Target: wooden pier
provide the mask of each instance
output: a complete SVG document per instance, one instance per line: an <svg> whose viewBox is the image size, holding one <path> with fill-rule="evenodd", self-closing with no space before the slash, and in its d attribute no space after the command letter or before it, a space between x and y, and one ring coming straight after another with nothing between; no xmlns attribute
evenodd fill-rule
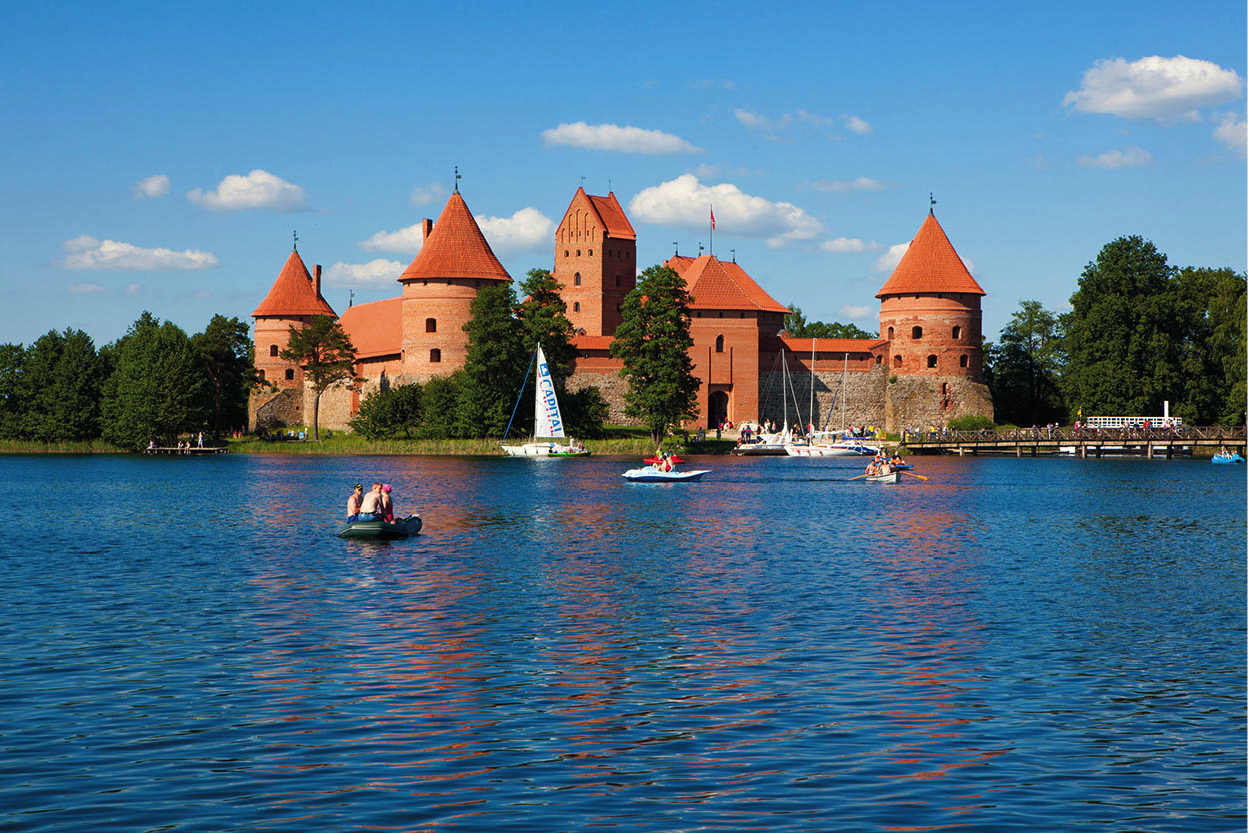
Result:
<svg viewBox="0 0 1248 834"><path fill-rule="evenodd" d="M1136 427L1074 431L1060 428L1044 428L1003 430L905 432L901 444L912 453L973 455L988 454L1036 457L1043 454L1064 454L1100 458L1106 455L1127 455L1170 458L1200 449L1216 452L1223 448L1245 455L1247 429L1243 426L1228 428L1219 426L1205 427L1181 426L1173 428L1145 428Z"/></svg>
<svg viewBox="0 0 1248 834"><path fill-rule="evenodd" d="M223 454L228 453L228 447L201 447L193 446L184 448L170 447L157 447L144 449L142 453L152 455L200 455Z"/></svg>

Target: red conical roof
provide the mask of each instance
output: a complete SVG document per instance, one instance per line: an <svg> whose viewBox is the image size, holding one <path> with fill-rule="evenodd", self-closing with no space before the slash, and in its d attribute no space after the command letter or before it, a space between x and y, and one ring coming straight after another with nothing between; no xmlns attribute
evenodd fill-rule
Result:
<svg viewBox="0 0 1248 834"><path fill-rule="evenodd" d="M417 256L399 278L400 282L423 279L470 278L510 281L511 277L494 254L461 195L456 191L451 196Z"/></svg>
<svg viewBox="0 0 1248 834"><path fill-rule="evenodd" d="M875 296L881 299L884 295L947 293L964 293L987 295L968 271L933 214L929 214L890 277Z"/></svg>
<svg viewBox="0 0 1248 834"><path fill-rule="evenodd" d="M290 317L314 315L337 315L319 293L308 270L297 251L293 250L267 295L253 313L253 317L269 316L278 317Z"/></svg>

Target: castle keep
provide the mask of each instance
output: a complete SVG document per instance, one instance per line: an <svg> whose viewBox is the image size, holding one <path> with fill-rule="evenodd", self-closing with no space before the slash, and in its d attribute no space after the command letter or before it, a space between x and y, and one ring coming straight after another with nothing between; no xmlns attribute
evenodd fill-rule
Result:
<svg viewBox="0 0 1248 834"><path fill-rule="evenodd" d="M697 257L675 255L664 262L685 280L691 299L694 374L701 380L698 417L688 425L714 427L726 419L739 424L783 417L829 427L869 424L889 429L945 424L953 417L977 414L993 417L992 401L983 380L981 300L985 293L966 268L931 211L899 263L875 296L881 301L879 339L802 339L782 334L785 309L739 265L706 253ZM462 329L477 291L488 282L511 281L456 188L436 222L423 220L423 247L398 280L403 292L397 297L350 307L338 318L357 349L357 375L365 380L361 390L331 389L321 400L322 427L344 428L366 394L384 385L418 382L459 369L465 361L468 337ZM599 387L610 406L612 422L624 422L622 364L608 353L625 297L636 286L636 233L614 194L596 196L577 189L555 233L553 275L561 286L578 353L569 388ZM310 272L296 251L292 251L265 299L254 312L256 363L263 379L277 388L256 393L251 402L252 425L299 424L312 412L300 368L279 358L290 326L302 327L316 314L336 315L320 294L320 265Z"/></svg>

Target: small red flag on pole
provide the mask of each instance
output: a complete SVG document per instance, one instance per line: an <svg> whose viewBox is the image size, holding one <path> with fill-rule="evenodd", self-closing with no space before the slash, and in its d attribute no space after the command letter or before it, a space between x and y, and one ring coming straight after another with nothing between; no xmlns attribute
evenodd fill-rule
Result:
<svg viewBox="0 0 1248 834"><path fill-rule="evenodd" d="M715 227L715 219L713 211L713 205L710 211L711 227L713 231Z"/></svg>

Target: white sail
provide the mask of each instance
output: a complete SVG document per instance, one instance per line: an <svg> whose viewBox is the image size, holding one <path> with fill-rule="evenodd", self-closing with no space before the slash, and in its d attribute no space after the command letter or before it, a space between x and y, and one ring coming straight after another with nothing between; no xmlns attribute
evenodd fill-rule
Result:
<svg viewBox="0 0 1248 834"><path fill-rule="evenodd" d="M565 438L565 433L554 385L553 377L540 344L537 349L536 371L535 438Z"/></svg>

